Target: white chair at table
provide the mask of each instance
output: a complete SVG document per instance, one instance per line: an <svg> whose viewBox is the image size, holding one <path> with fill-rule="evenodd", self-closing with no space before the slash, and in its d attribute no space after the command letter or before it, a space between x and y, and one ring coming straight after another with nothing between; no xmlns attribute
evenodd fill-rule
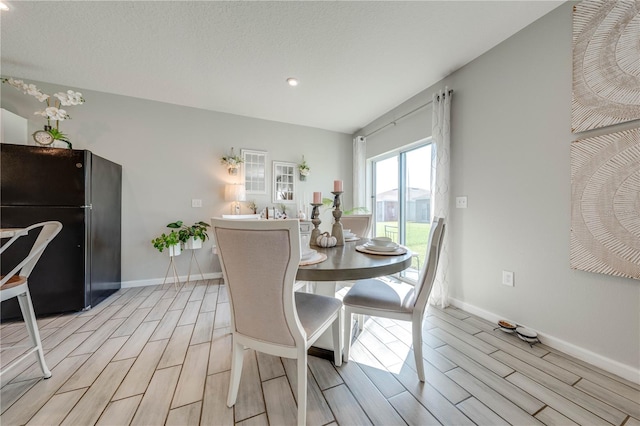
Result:
<svg viewBox="0 0 640 426"><path fill-rule="evenodd" d="M371 225L372 214L359 214L357 215L343 215L340 220L342 223L344 229L350 229L352 233L361 238L366 238L368 237Z"/></svg>
<svg viewBox="0 0 640 426"><path fill-rule="evenodd" d="M7 274L0 278L0 301L4 301L12 298L17 297L22 315L33 346L19 358L11 362L0 371L0 376L35 352L45 379L51 377L51 373L45 362L41 341L28 286L28 278L47 246L62 229L62 223L55 221L50 221L32 225L28 227L21 233L12 238L0 248L0 255L23 235L27 234L38 228L42 228L28 255Z"/></svg>
<svg viewBox="0 0 640 426"><path fill-rule="evenodd" d="M231 375L228 393L227 405L231 408L236 402L243 362L243 349L247 347L262 352L281 357L297 359L297 385L298 425L304 425L306 421L307 365L307 350L325 330L332 326L335 363L341 366L342 342L342 304L338 299L314 294L293 292L294 284L301 255L299 223L297 219L250 221L214 219L212 221L214 235L218 245L218 254L229 295L233 341Z"/></svg>
<svg viewBox="0 0 640 426"><path fill-rule="evenodd" d="M426 261L418 282L415 287L406 283L391 283L376 279L359 280L342 299L345 307L346 328L344 348L344 361L348 363L352 334L352 314L362 314L393 319L411 321L415 361L420 381L425 382L424 365L422 355L422 323L428 300L434 281L445 229L444 220L440 218L434 218L431 228L427 250Z"/></svg>

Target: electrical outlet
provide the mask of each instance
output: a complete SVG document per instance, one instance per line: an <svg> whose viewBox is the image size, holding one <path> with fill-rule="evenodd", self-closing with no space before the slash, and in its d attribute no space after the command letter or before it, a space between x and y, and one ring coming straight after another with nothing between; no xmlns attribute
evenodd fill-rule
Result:
<svg viewBox="0 0 640 426"><path fill-rule="evenodd" d="M465 196L458 196L460 197L456 197L456 208L467 208L467 197Z"/></svg>
<svg viewBox="0 0 640 426"><path fill-rule="evenodd" d="M514 272L510 271L504 271L503 269L502 274L502 284L504 285L513 287L514 285Z"/></svg>
<svg viewBox="0 0 640 426"><path fill-rule="evenodd" d="M202 207L202 199L192 199L192 207L194 208L198 208Z"/></svg>

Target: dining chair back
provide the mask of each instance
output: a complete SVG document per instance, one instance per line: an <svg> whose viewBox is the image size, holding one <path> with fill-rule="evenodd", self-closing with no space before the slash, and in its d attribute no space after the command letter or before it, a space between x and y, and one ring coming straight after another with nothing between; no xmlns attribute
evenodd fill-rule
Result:
<svg viewBox="0 0 640 426"><path fill-rule="evenodd" d="M363 238L367 238L370 232L372 215L370 214L359 214L357 215L343 215L340 220L342 223L344 229L350 229L352 233L359 237Z"/></svg>
<svg viewBox="0 0 640 426"><path fill-rule="evenodd" d="M344 362L348 361L352 335L352 314L367 315L408 321L412 321L413 348L419 379L424 382L424 366L422 356L422 322L429 298L435 279L445 229L444 218L434 218L432 223L427 247L426 260L417 283L415 286L405 283L397 283L376 279L358 280L343 298L345 308L346 328L344 348Z"/></svg>
<svg viewBox="0 0 640 426"><path fill-rule="evenodd" d="M4 301L12 298L17 297L21 312L32 344L31 348L18 358L2 368L0 376L28 357L31 353L36 353L39 364L45 378L51 377L51 373L46 364L44 356L38 328L28 286L28 279L45 249L62 228L62 223L55 221L50 221L31 225L13 237L0 248L0 256L18 239L40 228L39 234L29 252L9 273L0 277L0 301Z"/></svg>
<svg viewBox="0 0 640 426"><path fill-rule="evenodd" d="M298 424L305 424L306 419L307 363L307 350L325 330L332 326L335 350L334 354L336 365L341 365L342 339L342 303L335 298L305 293L294 293L294 285L301 254L299 221L295 219L271 221L262 220L248 221L226 220L213 218L212 223L224 279L228 287L231 317L231 328L233 340L231 374L227 402L230 408L236 402L242 369L244 347L277 356L297 359L297 384Z"/></svg>

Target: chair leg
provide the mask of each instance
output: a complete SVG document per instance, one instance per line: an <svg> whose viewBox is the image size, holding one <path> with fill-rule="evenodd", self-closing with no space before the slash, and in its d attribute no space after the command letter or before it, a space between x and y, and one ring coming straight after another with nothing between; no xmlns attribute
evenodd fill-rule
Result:
<svg viewBox="0 0 640 426"><path fill-rule="evenodd" d="M362 332L363 330L365 319L365 315L363 314L357 314L357 319L359 331Z"/></svg>
<svg viewBox="0 0 640 426"><path fill-rule="evenodd" d="M343 349L342 347L344 338L343 335L343 313L341 308L338 312L338 317L334 321L332 329L333 338L334 354L334 362L336 366L342 366L342 357Z"/></svg>
<svg viewBox="0 0 640 426"><path fill-rule="evenodd" d="M229 387L228 391L227 406L232 407L236 402L243 366L244 350L244 346L233 341L232 358Z"/></svg>
<svg viewBox="0 0 640 426"><path fill-rule="evenodd" d="M352 319L352 314L350 310L345 306L344 318L345 328L344 334L343 357L343 362L349 362L350 349L352 337L352 330L353 326Z"/></svg>
<svg viewBox="0 0 640 426"><path fill-rule="evenodd" d="M421 382L425 382L424 362L423 358L422 343L422 323L421 319L414 319L412 323L413 345L414 354L415 358L415 362L418 374L419 379Z"/></svg>
<svg viewBox="0 0 640 426"><path fill-rule="evenodd" d="M298 355L297 364L297 379L298 383L297 390L297 403L298 407L297 422L298 426L306 426L306 415L307 393L307 355L306 351L300 351Z"/></svg>
<svg viewBox="0 0 640 426"><path fill-rule="evenodd" d="M51 378L52 374L46 364L44 357L42 345L30 296L28 287L25 292L17 296L19 304L25 323L29 335L33 344L37 349L36 353L39 364L45 379Z"/></svg>

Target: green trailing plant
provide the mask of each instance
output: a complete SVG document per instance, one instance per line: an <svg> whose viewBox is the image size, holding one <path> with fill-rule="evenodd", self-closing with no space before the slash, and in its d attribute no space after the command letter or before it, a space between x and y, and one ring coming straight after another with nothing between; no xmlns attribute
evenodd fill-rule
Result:
<svg viewBox="0 0 640 426"><path fill-rule="evenodd" d="M167 234L163 233L158 237L151 240L152 245L161 253L166 247L167 249L171 246L179 244L180 240L177 232L173 230Z"/></svg>

